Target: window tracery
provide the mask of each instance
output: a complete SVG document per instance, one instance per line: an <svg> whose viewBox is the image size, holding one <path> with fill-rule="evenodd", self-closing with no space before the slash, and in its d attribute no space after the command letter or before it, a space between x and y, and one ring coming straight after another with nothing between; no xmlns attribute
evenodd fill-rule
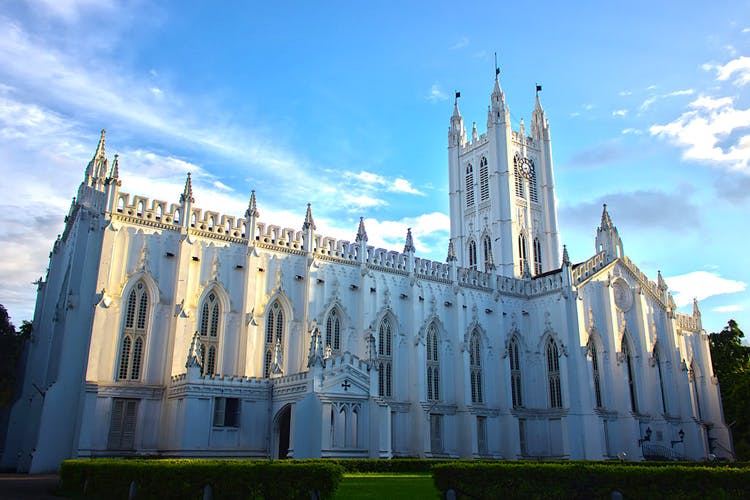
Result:
<svg viewBox="0 0 750 500"><path fill-rule="evenodd" d="M140 380L148 323L150 300L147 288L143 281L139 281L131 290L127 299L120 344L120 354L118 358L117 379L122 380Z"/></svg>

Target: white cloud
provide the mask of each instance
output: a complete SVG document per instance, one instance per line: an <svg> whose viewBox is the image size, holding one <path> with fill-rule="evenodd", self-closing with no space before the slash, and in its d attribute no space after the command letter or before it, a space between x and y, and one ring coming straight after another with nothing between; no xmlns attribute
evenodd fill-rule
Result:
<svg viewBox="0 0 750 500"><path fill-rule="evenodd" d="M750 134L744 131L750 121L750 109L736 109L732 97L717 98L702 96L690 103L690 109L671 122L663 125L654 125L649 128L651 135L663 137L684 148L683 159L707 161L727 166L731 169L740 170L750 173Z"/></svg>
<svg viewBox="0 0 750 500"><path fill-rule="evenodd" d="M736 312L743 311L744 309L741 305L733 304L731 305L719 306L712 309L711 311L714 312L719 313L723 313Z"/></svg>
<svg viewBox="0 0 750 500"><path fill-rule="evenodd" d="M77 21L84 10L110 10L114 8L114 2L110 0L36 0L28 2L31 7L36 13L51 17L59 18L69 23Z"/></svg>
<svg viewBox="0 0 750 500"><path fill-rule="evenodd" d="M448 99L448 95L442 91L437 83L434 83L425 97L429 101L433 102L440 101L444 101Z"/></svg>
<svg viewBox="0 0 750 500"><path fill-rule="evenodd" d="M233 191L233 188L230 187L218 180L213 182L213 186L217 188L218 189L225 191Z"/></svg>
<svg viewBox="0 0 750 500"><path fill-rule="evenodd" d="M389 182L382 176L374 173L368 172L363 170L357 173L348 172L344 172L344 176L367 184L378 185L385 185Z"/></svg>
<svg viewBox="0 0 750 500"><path fill-rule="evenodd" d="M628 134L637 135L641 135L644 133L640 130L635 128L625 128L620 132L624 135L630 135Z"/></svg>
<svg viewBox="0 0 750 500"><path fill-rule="evenodd" d="M627 115L628 111L627 109L620 109L612 112L612 116L615 117L623 117Z"/></svg>
<svg viewBox="0 0 750 500"><path fill-rule="evenodd" d="M632 91L624 90L625 91L621 91L617 94L620 96L627 96L632 95Z"/></svg>
<svg viewBox="0 0 750 500"><path fill-rule="evenodd" d="M408 180L402 178L398 178L393 181L393 183L388 189L389 191L405 193L410 194L421 195L425 194L414 188Z"/></svg>
<svg viewBox="0 0 750 500"><path fill-rule="evenodd" d="M657 101L666 98L686 95L690 95L694 94L694 89L683 89L662 94L658 94L652 95L645 99L640 107L641 112L648 110L649 107ZM655 86L651 86L651 87L656 88Z"/></svg>
<svg viewBox="0 0 750 500"><path fill-rule="evenodd" d="M434 250L435 246L443 245L447 252L447 243L450 226L450 221L448 215L438 212L423 214L416 217L408 217L398 220L390 220L380 221L370 218L364 220L369 239L368 243L373 246L402 251L407 230L411 228L415 246L418 254ZM434 241L435 245L425 244L429 240Z"/></svg>
<svg viewBox="0 0 750 500"><path fill-rule="evenodd" d="M747 290L747 284L743 282L722 278L719 274L702 271L695 271L686 274L664 278L674 297L675 304L680 307L690 304L694 298L700 301L713 296L741 292Z"/></svg>
<svg viewBox="0 0 750 500"><path fill-rule="evenodd" d="M466 37L460 37L450 48L451 50L455 50L464 48L468 46L469 44L469 39Z"/></svg>
<svg viewBox="0 0 750 500"><path fill-rule="evenodd" d="M741 56L730 61L723 65L718 65L714 66L710 65L705 65L706 69L715 69L717 73L717 80L722 81L727 81L734 75L736 75L736 79L732 82L736 85L741 86L750 83L750 57L745 56Z"/></svg>
<svg viewBox="0 0 750 500"><path fill-rule="evenodd" d="M358 195L344 194L343 197L346 205L351 209L355 210L365 208L370 208L387 205L387 201L366 195Z"/></svg>

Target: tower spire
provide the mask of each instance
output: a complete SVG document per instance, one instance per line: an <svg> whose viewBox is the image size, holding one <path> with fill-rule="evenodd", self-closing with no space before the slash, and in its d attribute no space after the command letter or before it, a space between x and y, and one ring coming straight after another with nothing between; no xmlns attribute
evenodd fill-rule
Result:
<svg viewBox="0 0 750 500"><path fill-rule="evenodd" d="M603 203L603 209L601 218L600 227L603 230L610 230L613 226L610 216L607 210L607 205Z"/></svg>
<svg viewBox="0 0 750 500"><path fill-rule="evenodd" d="M257 209L257 205L256 201L255 190L251 190L251 194L248 207L245 214L247 218L254 217L256 218L259 217L259 213Z"/></svg>
<svg viewBox="0 0 750 500"><path fill-rule="evenodd" d="M85 181L87 185L100 188L107 175L108 171L108 160L107 162L105 147L106 131L102 130L95 152L85 171Z"/></svg>
<svg viewBox="0 0 750 500"><path fill-rule="evenodd" d="M368 237L365 228L363 220L363 217L360 217L357 234L355 240L355 242L359 243L362 242L366 242L368 241Z"/></svg>
<svg viewBox="0 0 750 500"><path fill-rule="evenodd" d="M457 259L452 237L451 239L450 237L449 241L447 259L446 257L446 262L453 262L457 260Z"/></svg>
<svg viewBox="0 0 750 500"><path fill-rule="evenodd" d="M408 228L407 231L406 240L404 249L404 253L411 253L415 252L415 248L414 246L413 239L411 231L411 228Z"/></svg>
<svg viewBox="0 0 750 500"><path fill-rule="evenodd" d="M603 204L603 210L600 225L597 229L595 241L596 253L605 251L607 262L624 256L622 241L616 228L613 223L607 210L606 204Z"/></svg>
<svg viewBox="0 0 750 500"><path fill-rule="evenodd" d="M181 195L180 200L181 203L187 201L194 203L193 193L192 189L191 174L192 173L188 172L184 189Z"/></svg>
<svg viewBox="0 0 750 500"><path fill-rule="evenodd" d="M316 227L313 218L311 210L311 205L309 202L307 205L307 209L306 213L305 220L302 227L303 231L312 230L316 230Z"/></svg>

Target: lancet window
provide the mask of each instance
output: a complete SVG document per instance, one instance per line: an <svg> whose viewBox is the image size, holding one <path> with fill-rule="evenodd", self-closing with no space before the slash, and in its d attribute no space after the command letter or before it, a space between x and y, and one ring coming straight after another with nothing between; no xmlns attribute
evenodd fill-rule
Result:
<svg viewBox="0 0 750 500"><path fill-rule="evenodd" d="M333 352L339 352L341 347L341 320L337 309L333 308L328 315L326 320L325 343L326 347L330 347Z"/></svg>
<svg viewBox="0 0 750 500"><path fill-rule="evenodd" d="M692 362L689 371L689 380L693 392L693 396L695 408L695 415L698 420L702 420L702 411L699 393L698 381L695 370L694 366L694 362Z"/></svg>
<svg viewBox="0 0 750 500"><path fill-rule="evenodd" d="M465 177L466 203L467 208L472 208L475 202L474 193L473 168L471 164L467 164Z"/></svg>
<svg viewBox="0 0 750 500"><path fill-rule="evenodd" d="M479 332L475 329L471 334L469 346L469 354L471 397L472 403L483 403L483 398L482 376L481 353L481 344Z"/></svg>
<svg viewBox="0 0 750 500"><path fill-rule="evenodd" d="M546 351L547 365L547 373L549 392L550 408L562 408L561 382L560 379L559 356L558 348L554 340L550 338L547 343Z"/></svg>
<svg viewBox="0 0 750 500"><path fill-rule="evenodd" d="M520 359L520 348L517 340L514 336L510 341L509 350L509 360L511 379L511 385L512 407L517 408L523 406L522 387L522 379Z"/></svg>
<svg viewBox="0 0 750 500"><path fill-rule="evenodd" d="M490 265L493 261L492 256L491 240L489 235L485 235L482 239L483 256L485 265L485 269L488 273L490 270Z"/></svg>
<svg viewBox="0 0 750 500"><path fill-rule="evenodd" d="M520 270L521 274L523 274L527 264L527 247L526 238L524 234L520 234L518 240L518 244L519 260Z"/></svg>
<svg viewBox="0 0 750 500"><path fill-rule="evenodd" d="M539 238L534 238L533 247L534 245L534 272L536 276L542 274L542 263L541 250L541 246Z"/></svg>
<svg viewBox="0 0 750 500"><path fill-rule="evenodd" d="M515 190L517 197L524 198L524 186L523 177L520 170L518 164L519 158L517 155L514 159L514 168Z"/></svg>
<svg viewBox="0 0 750 500"><path fill-rule="evenodd" d="M653 353L653 357L654 361L656 367L659 384L661 399L662 411L665 415L667 413L667 409L666 396L664 385L663 374L659 354L658 345L654 347Z"/></svg>
<svg viewBox="0 0 750 500"><path fill-rule="evenodd" d="M470 240L468 244L468 248L469 266L470 269L477 269L477 256L476 243L474 240Z"/></svg>
<svg viewBox="0 0 750 500"><path fill-rule="evenodd" d="M635 377L632 358L627 340L624 335L621 346L622 356L625 364L626 376L626 382L627 382L630 400L630 406L632 411L636 413L638 412L638 407Z"/></svg>
<svg viewBox="0 0 750 500"><path fill-rule="evenodd" d="M602 408L603 404L601 386L601 374L599 364L599 359L595 341L591 338L588 343L588 348L592 361L592 374L594 390L595 402L596 408Z"/></svg>
<svg viewBox="0 0 750 500"><path fill-rule="evenodd" d="M283 348L284 322L284 313L282 308L278 301L274 301L269 308L266 318L265 349L264 352L264 377L269 378L275 353L275 347L277 343Z"/></svg>
<svg viewBox="0 0 750 500"><path fill-rule="evenodd" d="M392 345L392 328L389 318L384 318L378 329L378 367L379 371L378 376L378 392L379 396L387 398L392 397L392 372L393 368Z"/></svg>
<svg viewBox="0 0 750 500"><path fill-rule="evenodd" d="M489 186L488 163L486 157L483 156L480 161L479 173L480 179L480 201L485 201L489 199L490 190Z"/></svg>
<svg viewBox="0 0 750 500"><path fill-rule="evenodd" d="M532 168L529 175L529 197L531 201L536 203L538 202L538 198L537 179L535 170Z"/></svg>
<svg viewBox="0 0 750 500"><path fill-rule="evenodd" d="M439 350L439 339L437 330L435 326L431 325L428 329L426 343L426 356L427 378L427 399L431 401L436 401L440 400L440 373Z"/></svg>
<svg viewBox="0 0 750 500"><path fill-rule="evenodd" d="M117 379L122 380L139 380L141 375L148 323L150 300L146 285L140 280L130 291L126 304L120 344L120 351L118 360Z"/></svg>
<svg viewBox="0 0 750 500"><path fill-rule="evenodd" d="M219 341L221 314L221 306L217 294L212 290L203 300L200 310L200 314L199 331L201 343L201 355L203 362L203 375L214 375L216 372Z"/></svg>

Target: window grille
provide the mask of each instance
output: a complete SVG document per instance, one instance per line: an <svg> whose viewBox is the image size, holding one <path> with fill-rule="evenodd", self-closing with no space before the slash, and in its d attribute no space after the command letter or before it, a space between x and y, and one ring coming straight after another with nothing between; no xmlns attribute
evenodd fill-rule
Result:
<svg viewBox="0 0 750 500"><path fill-rule="evenodd" d="M438 401L440 398L440 378L439 347L439 343L437 331L433 324L428 330L426 342L427 386L427 399L431 401Z"/></svg>
<svg viewBox="0 0 750 500"><path fill-rule="evenodd" d="M474 240L470 240L468 244L469 264L469 269L477 269L477 259L476 244Z"/></svg>
<svg viewBox="0 0 750 500"><path fill-rule="evenodd" d="M475 202L474 195L473 167L469 163L466 168L466 183L465 187L466 191L466 202L467 208L472 208Z"/></svg>
<svg viewBox="0 0 750 500"><path fill-rule="evenodd" d="M549 392L550 404L550 408L562 408L561 384L560 381L559 356L559 352L556 343L550 338L547 343L546 355L547 359L547 365Z"/></svg>
<svg viewBox="0 0 750 500"><path fill-rule="evenodd" d="M378 338L379 378L379 387L378 392L380 396L388 398L392 397L392 327L388 318L384 318L381 323L378 330Z"/></svg>
<svg viewBox="0 0 750 500"><path fill-rule="evenodd" d="M470 344L470 374L471 396L472 403L483 403L482 378L481 355L481 347L479 333L476 329L471 333Z"/></svg>
<svg viewBox="0 0 750 500"><path fill-rule="evenodd" d="M334 308L330 312L326 321L326 328L325 345L330 346L333 352L340 352L340 318L336 308Z"/></svg>
<svg viewBox="0 0 750 500"><path fill-rule="evenodd" d="M215 397L214 402L213 427L240 427L240 398Z"/></svg>
<svg viewBox="0 0 750 500"><path fill-rule="evenodd" d="M516 408L523 406L521 378L520 351L518 343L515 337L510 341L509 360L511 376L511 384L512 406Z"/></svg>
<svg viewBox="0 0 750 500"><path fill-rule="evenodd" d="M271 367L275 353L275 344L279 343L283 353L284 321L283 309L276 299L271 305L266 316L266 337L265 348L264 371L264 378L269 378Z"/></svg>
<svg viewBox="0 0 750 500"><path fill-rule="evenodd" d="M140 280L132 289L128 295L121 334L120 351L118 358L117 379L122 380L139 380L141 375L148 323L150 300L146 285Z"/></svg>
<svg viewBox="0 0 750 500"><path fill-rule="evenodd" d="M201 339L201 343L203 370L203 375L212 375L216 374L217 366L217 356L219 345L219 338L221 311L221 304L216 292L212 291L204 298L202 307L200 308L201 312L200 327L199 331Z"/></svg>
<svg viewBox="0 0 750 500"><path fill-rule="evenodd" d="M601 387L601 376L599 368L598 354L594 340L590 340L588 345L589 351L592 357L592 370L595 398L595 403L597 408L602 408L603 406Z"/></svg>
<svg viewBox="0 0 750 500"><path fill-rule="evenodd" d="M523 274L527 264L527 248L526 239L524 235L520 233L518 240L519 261L520 269L521 274Z"/></svg>
<svg viewBox="0 0 750 500"><path fill-rule="evenodd" d="M485 201L489 199L489 184L488 165L486 157L482 157L480 161L480 168L479 172L480 180L480 201Z"/></svg>
<svg viewBox="0 0 750 500"><path fill-rule="evenodd" d="M542 274L542 265L541 246L539 238L534 238L534 271L535 275Z"/></svg>

